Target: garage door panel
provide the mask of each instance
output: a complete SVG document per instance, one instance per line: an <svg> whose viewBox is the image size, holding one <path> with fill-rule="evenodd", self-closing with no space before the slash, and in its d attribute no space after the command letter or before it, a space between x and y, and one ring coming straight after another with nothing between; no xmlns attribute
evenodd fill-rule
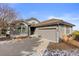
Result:
<svg viewBox="0 0 79 59"><path fill-rule="evenodd" d="M49 40L53 42L57 40L57 35L56 31L57 33L56 29L50 29L52 30L48 29L44 29L46 30L39 30L38 33L41 37Z"/></svg>

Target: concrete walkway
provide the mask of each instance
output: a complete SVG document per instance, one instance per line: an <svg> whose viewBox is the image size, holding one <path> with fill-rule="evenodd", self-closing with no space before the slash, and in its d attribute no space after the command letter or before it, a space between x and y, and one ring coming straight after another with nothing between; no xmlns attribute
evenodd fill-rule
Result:
<svg viewBox="0 0 79 59"><path fill-rule="evenodd" d="M35 47L34 49L40 57L41 56L42 56L45 50L46 50L49 43L50 42L46 39L42 38L39 42L41 42L39 46Z"/></svg>

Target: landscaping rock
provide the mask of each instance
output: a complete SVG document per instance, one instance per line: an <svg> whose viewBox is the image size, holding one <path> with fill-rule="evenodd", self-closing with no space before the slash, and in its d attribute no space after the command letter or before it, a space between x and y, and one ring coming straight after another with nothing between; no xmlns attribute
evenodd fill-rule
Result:
<svg viewBox="0 0 79 59"><path fill-rule="evenodd" d="M44 56L79 56L79 50L78 49L74 50L75 49L69 50L57 50L59 49L51 51L46 50L44 53Z"/></svg>

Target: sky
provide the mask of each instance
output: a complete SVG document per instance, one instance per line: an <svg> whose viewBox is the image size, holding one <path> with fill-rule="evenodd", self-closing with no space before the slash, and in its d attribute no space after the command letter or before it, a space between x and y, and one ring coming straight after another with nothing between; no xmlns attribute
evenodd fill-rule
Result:
<svg viewBox="0 0 79 59"><path fill-rule="evenodd" d="M73 24L77 26L74 27L74 30L79 30L79 3L17 3L11 4L10 2L10 6L15 10L16 10L17 13L19 13L21 18L26 19L31 17L35 17L36 18L40 21L43 21L53 18L61 19L68 22Z"/></svg>

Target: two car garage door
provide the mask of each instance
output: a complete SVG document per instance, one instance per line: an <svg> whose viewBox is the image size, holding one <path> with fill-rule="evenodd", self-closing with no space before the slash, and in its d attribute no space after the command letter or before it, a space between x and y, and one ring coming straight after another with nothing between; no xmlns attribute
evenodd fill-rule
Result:
<svg viewBox="0 0 79 59"><path fill-rule="evenodd" d="M58 40L57 41L58 36L57 38L57 32L56 28L42 28L44 29L40 29L37 31L39 35L43 38L47 39L52 42L57 42Z"/></svg>

